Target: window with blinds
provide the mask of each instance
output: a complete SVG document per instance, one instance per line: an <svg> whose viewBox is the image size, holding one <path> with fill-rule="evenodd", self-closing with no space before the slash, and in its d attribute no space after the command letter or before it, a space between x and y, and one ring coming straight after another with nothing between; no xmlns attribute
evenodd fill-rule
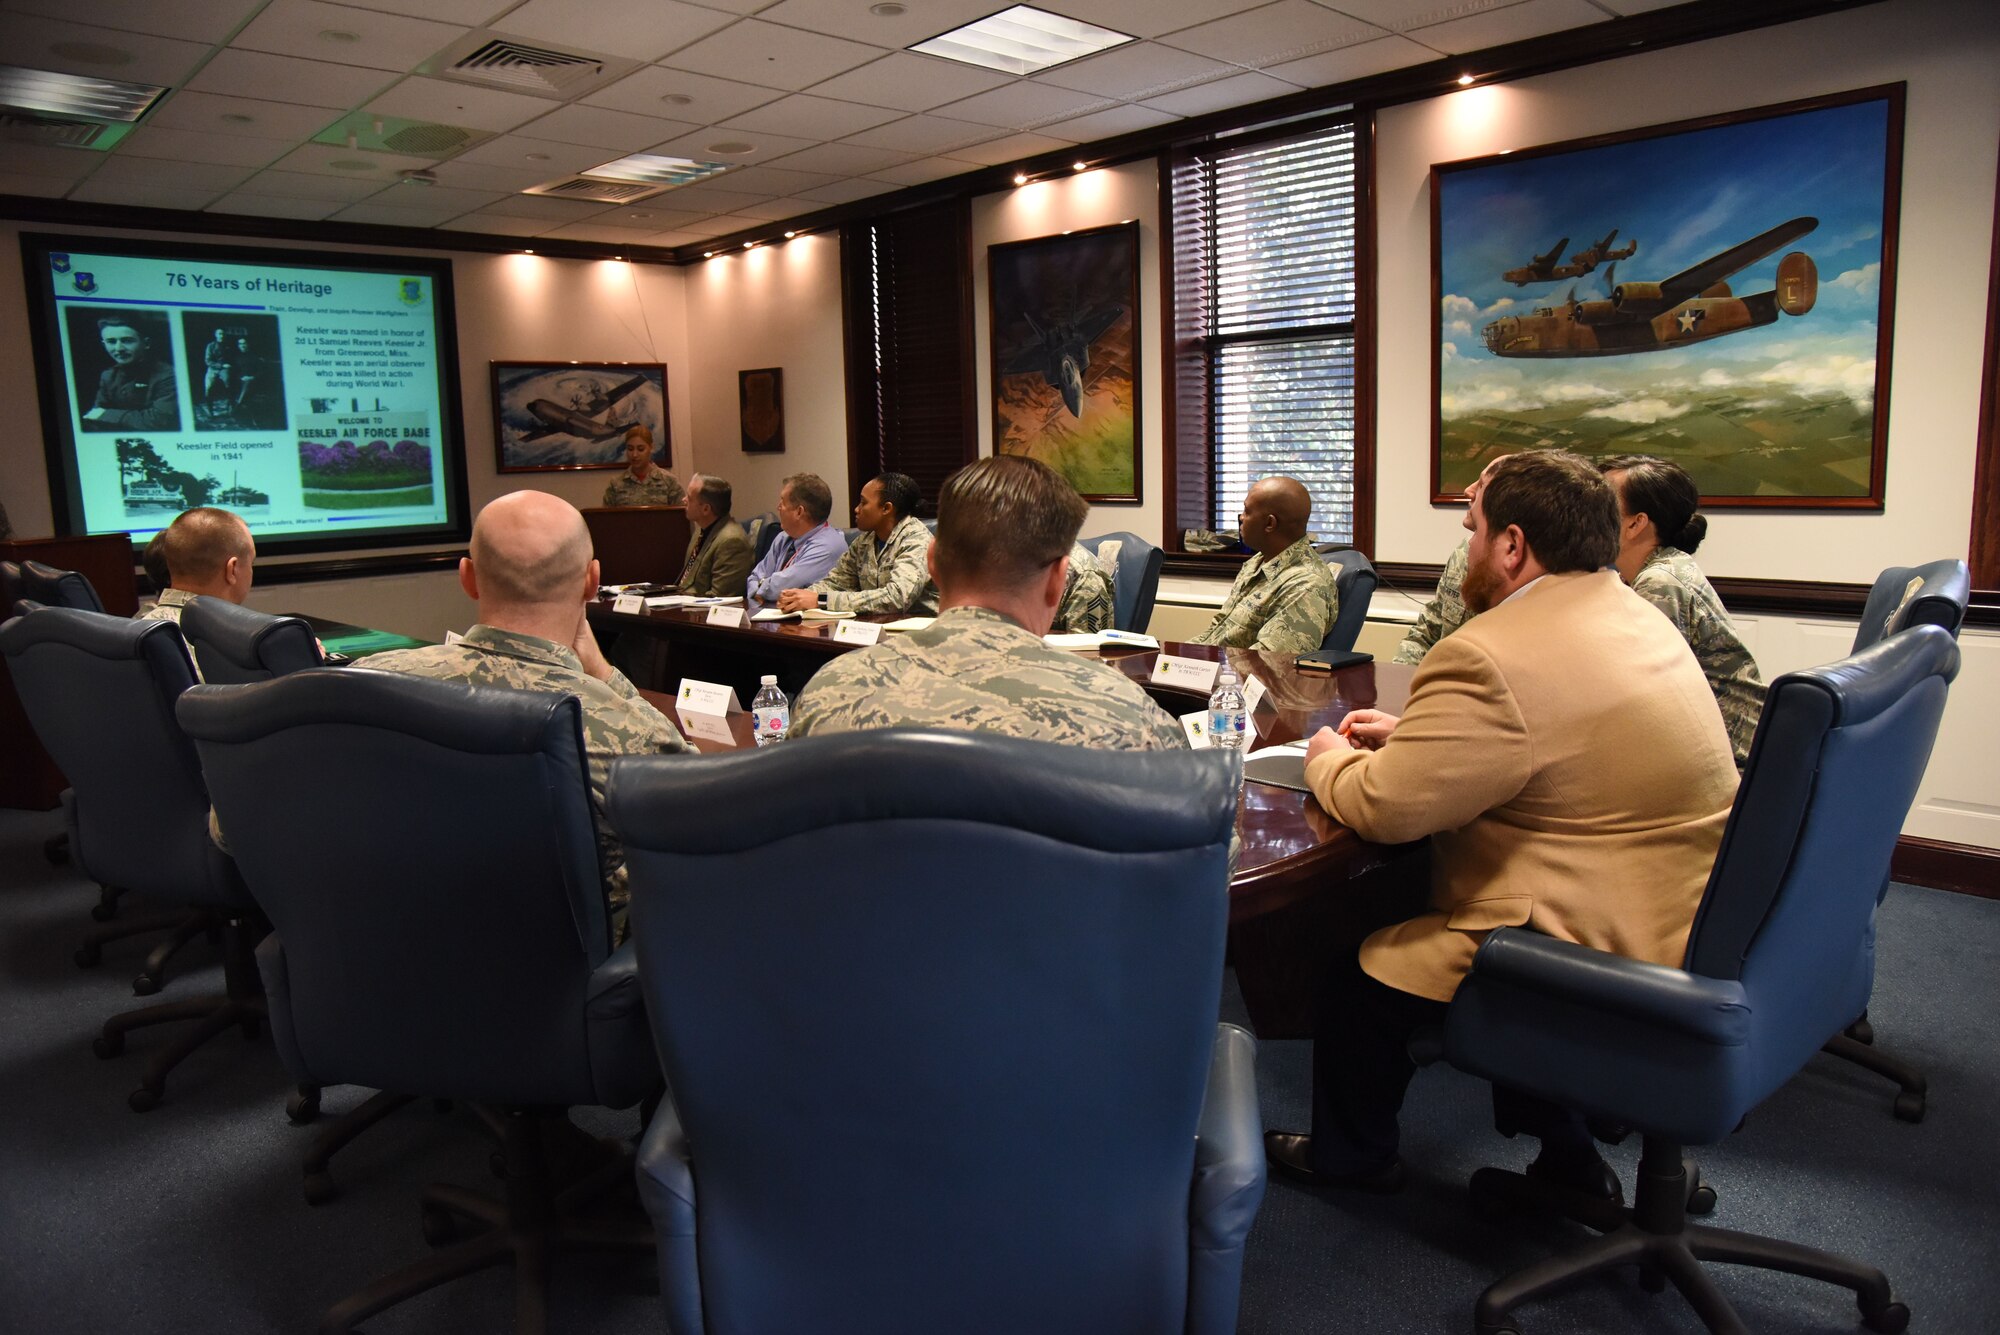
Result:
<svg viewBox="0 0 2000 1335"><path fill-rule="evenodd" d="M1190 527L1234 531L1248 485L1267 474L1287 474L1301 480L1313 495L1312 540L1366 546L1371 538L1366 501L1372 478L1357 334L1363 312L1361 125L1351 117L1250 142L1237 139L1180 150L1170 166L1174 426L1170 546Z"/></svg>
<svg viewBox="0 0 2000 1335"><path fill-rule="evenodd" d="M853 489L884 471L904 472L917 481L924 496L919 515L932 518L943 481L976 455L969 277L969 209L965 200L956 200L937 206L852 223L842 229L843 300L846 348L850 476Z"/></svg>

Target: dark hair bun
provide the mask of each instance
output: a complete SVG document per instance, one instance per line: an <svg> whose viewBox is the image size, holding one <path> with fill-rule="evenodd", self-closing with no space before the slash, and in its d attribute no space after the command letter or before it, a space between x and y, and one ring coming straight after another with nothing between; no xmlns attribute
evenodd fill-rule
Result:
<svg viewBox="0 0 2000 1335"><path fill-rule="evenodd" d="M1690 516L1679 532L1668 541L1670 545L1690 555L1695 553L1705 536L1708 525L1707 517L1698 511Z"/></svg>

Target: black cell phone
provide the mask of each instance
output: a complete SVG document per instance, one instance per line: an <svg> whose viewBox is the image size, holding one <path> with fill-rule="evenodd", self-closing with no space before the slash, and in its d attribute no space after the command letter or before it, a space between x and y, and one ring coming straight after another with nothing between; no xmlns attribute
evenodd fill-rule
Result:
<svg viewBox="0 0 2000 1335"><path fill-rule="evenodd" d="M1295 661L1296 670L1307 672L1332 672L1347 667L1372 661L1372 654L1360 651L1319 650L1299 655Z"/></svg>

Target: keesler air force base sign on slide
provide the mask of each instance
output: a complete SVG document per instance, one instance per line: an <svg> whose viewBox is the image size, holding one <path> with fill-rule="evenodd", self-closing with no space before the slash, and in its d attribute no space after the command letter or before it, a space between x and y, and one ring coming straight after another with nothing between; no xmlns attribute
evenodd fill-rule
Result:
<svg viewBox="0 0 2000 1335"><path fill-rule="evenodd" d="M76 494L85 531L151 533L190 505L219 505L242 513L260 538L339 537L350 530L427 529L446 522L448 497L440 462L445 420L434 278L394 270L322 269L246 257L246 262L99 253L50 251L47 263L70 393Z"/></svg>

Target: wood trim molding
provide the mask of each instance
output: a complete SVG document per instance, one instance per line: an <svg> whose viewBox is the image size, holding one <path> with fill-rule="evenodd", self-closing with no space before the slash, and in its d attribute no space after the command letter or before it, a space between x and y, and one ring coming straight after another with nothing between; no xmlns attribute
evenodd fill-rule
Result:
<svg viewBox="0 0 2000 1335"><path fill-rule="evenodd" d="M276 585L447 571L456 572L460 559L468 555L467 548L450 550L291 562L260 562L255 570L258 585Z"/></svg>
<svg viewBox="0 0 2000 1335"><path fill-rule="evenodd" d="M2000 183L1996 183L1996 195L1993 249L1989 267L1989 299L1983 384L1976 453L1972 519L1968 553L1973 587L1979 590L2000 590Z"/></svg>
<svg viewBox="0 0 2000 1335"><path fill-rule="evenodd" d="M1898 841L1891 863L1891 879L1903 883L1963 893L1991 899L2000 899L2000 850L1903 835Z"/></svg>

